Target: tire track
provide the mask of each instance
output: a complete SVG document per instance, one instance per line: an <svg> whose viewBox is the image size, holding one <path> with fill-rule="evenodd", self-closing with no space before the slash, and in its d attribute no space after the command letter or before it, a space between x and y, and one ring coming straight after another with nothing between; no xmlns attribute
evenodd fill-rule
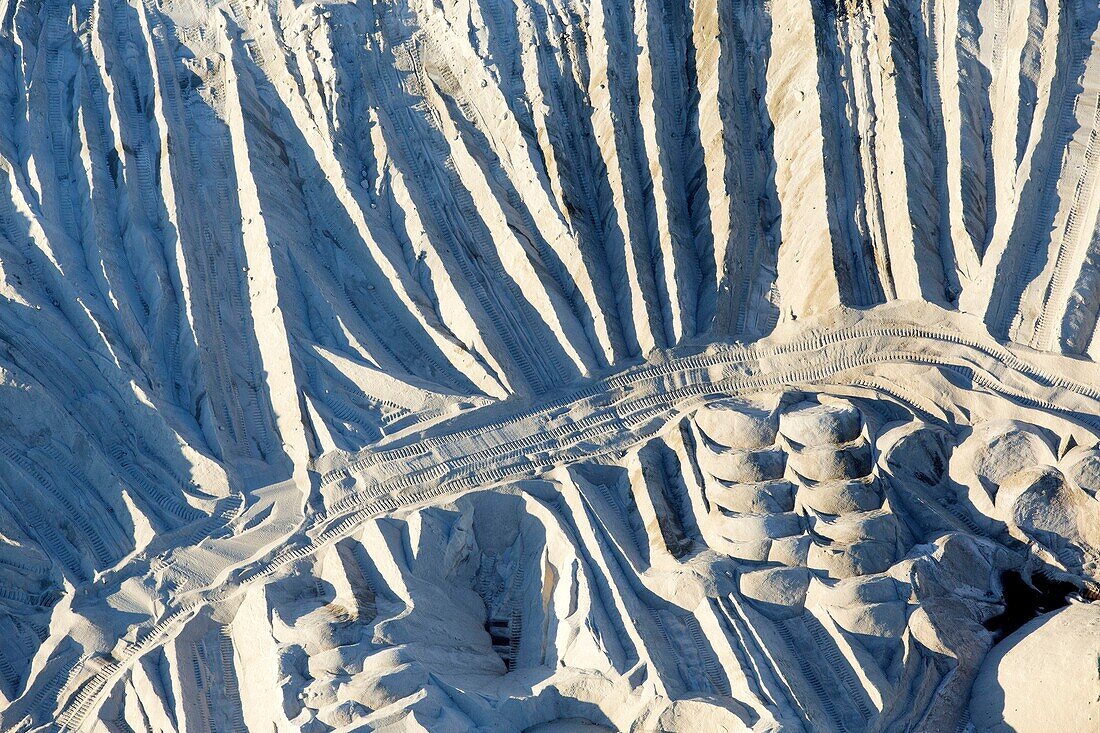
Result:
<svg viewBox="0 0 1100 733"><path fill-rule="evenodd" d="M196 588L166 602L168 612L115 659L74 688L75 677L66 681L55 700L63 701L64 725L77 730L113 678L145 652L166 640L172 631L203 606L228 599L245 586L272 576L284 567L346 536L369 518L475 488L526 476L560 464L619 453L658 432L675 416L718 394L747 394L800 385L821 385L846 374L890 363L921 364L960 374L980 387L1024 405L1075 415L1079 411L1048 399L1035 398L1003 382L991 370L1022 371L1005 365L1023 362L1006 351L961 336L902 324L871 324L825 334L816 333L776 346L763 345L671 359L662 364L648 365L611 377L578 392L582 397L564 403L573 407L574 417L552 427L539 420L553 406L527 411L522 417L438 436L439 440L466 444L469 448L430 465L409 471L406 456L417 449L406 445L373 462L372 468L394 468L391 479L370 483L308 520L284 547L230 572L227 580L217 587ZM845 354L844 345L863 343L873 334L886 341L875 348ZM792 365L785 369L762 368L761 361L786 357ZM509 440L492 439L506 424L517 434ZM1034 379L1046 378L1043 371L1029 366ZM618 402L606 398L607 392L621 391ZM992 362L980 366L974 352ZM817 363L807 363L806 352L813 352ZM1074 383L1047 374L1051 382ZM1089 418L1087 422L1100 429L1100 420ZM355 472L344 469L338 474L350 478ZM40 685L28 687L38 695ZM922 332L937 338L918 338Z"/></svg>

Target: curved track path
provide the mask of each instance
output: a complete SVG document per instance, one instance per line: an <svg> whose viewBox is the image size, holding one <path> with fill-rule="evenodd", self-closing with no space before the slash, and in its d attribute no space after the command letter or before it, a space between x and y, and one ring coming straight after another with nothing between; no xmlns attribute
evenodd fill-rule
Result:
<svg viewBox="0 0 1100 733"><path fill-rule="evenodd" d="M1039 407L1089 436L1100 432L1100 384L1090 364L1075 361L1054 373L987 338L973 337L974 322L940 311L917 319L939 327L919 326L892 318L906 311L899 307L839 316L848 320L747 346L711 345L704 351L676 350L535 404L498 403L413 432L407 432L357 453L324 455L308 473L314 488L321 487L327 505L311 510L303 498L303 487L292 482L270 486L251 495L246 504L227 502L220 516L208 518L161 539L61 602L71 606L73 623L42 645L25 693L0 715L2 730L83 730L112 686L142 655L168 641L189 620L205 608L229 603L244 590L344 537L371 518L397 509L450 499L462 492L537 475L562 464L624 453L711 398L803 387L825 389L833 385L875 390L891 400L905 402L905 385L892 382L913 379L914 371L969 411L986 399L1017 406L1021 413ZM121 615L133 618L122 640L116 637ZM908 404L917 413L925 412L918 403Z"/></svg>

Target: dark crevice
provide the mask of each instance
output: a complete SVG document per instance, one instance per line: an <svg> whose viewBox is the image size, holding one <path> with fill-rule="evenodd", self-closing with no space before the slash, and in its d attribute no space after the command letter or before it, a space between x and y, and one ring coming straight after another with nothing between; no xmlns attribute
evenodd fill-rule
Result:
<svg viewBox="0 0 1100 733"><path fill-rule="evenodd" d="M1070 582L1052 579L1040 574L1033 575L1029 583L1015 569L1003 572L1000 579L1002 584L1004 609L1001 613L987 620L984 625L993 635L995 643L1011 634L1035 617L1059 609L1069 604L1068 596L1078 589Z"/></svg>

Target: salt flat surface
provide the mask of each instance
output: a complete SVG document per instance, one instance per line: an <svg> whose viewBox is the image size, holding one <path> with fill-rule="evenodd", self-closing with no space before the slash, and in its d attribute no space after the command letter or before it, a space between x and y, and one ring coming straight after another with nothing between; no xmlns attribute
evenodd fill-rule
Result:
<svg viewBox="0 0 1100 733"><path fill-rule="evenodd" d="M1100 108L1100 6L1089 0L706 0L267 2L257 0L0 0L0 732L739 731L990 733L1096 730L1100 723Z"/></svg>

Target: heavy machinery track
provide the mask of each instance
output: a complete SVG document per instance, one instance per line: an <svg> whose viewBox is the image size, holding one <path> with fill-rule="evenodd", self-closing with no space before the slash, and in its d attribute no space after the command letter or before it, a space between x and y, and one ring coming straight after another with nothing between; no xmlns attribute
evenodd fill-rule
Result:
<svg viewBox="0 0 1100 733"><path fill-rule="evenodd" d="M472 489L532 475L563 463L619 454L663 429L671 419L718 395L759 393L803 385L822 385L844 375L859 380L872 368L893 363L924 365L961 376L977 386L1022 405L1049 410L1100 429L1099 420L1059 401L1034 397L1004 381L998 371L1024 377L1085 399L1100 402L1100 390L1046 372L999 346L952 333L908 324L860 324L826 334L812 333L784 344L729 348L677 357L636 367L504 420L470 428L442 422L402 447L326 458L330 469L322 475L322 486L343 479L356 481L357 490L310 517L293 531L282 548L230 570L226 580L215 586L186 588L178 598L167 600L165 614L151 624L111 662L87 677L81 676L82 663L71 668L55 697L36 684L27 690L28 703L41 695L40 705L31 704L29 713L51 715L45 705L50 699L62 702L60 719L66 730L77 730L108 689L110 684L142 654L158 645L202 607L219 601L340 539L372 517ZM221 542L212 529L195 544ZM343 458L347 463L338 469L330 465ZM788 360L785 370L770 362ZM209 578L223 577L224 572L214 569Z"/></svg>

